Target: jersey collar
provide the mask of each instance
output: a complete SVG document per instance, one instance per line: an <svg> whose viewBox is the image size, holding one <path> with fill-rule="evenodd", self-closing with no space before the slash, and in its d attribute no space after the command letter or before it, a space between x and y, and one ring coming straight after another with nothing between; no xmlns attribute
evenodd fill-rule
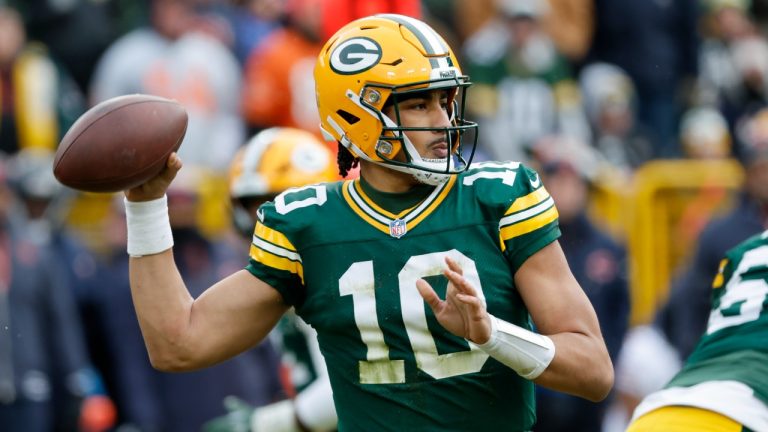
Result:
<svg viewBox="0 0 768 432"><path fill-rule="evenodd" d="M396 214L388 211L377 205L363 189L357 181L347 180L342 186L342 195L350 207L359 217L378 230L398 238L414 228L438 207L448 194L456 182L457 176L451 176L447 182L438 186L422 201L414 206ZM404 226L405 230L401 228L396 231L399 235L393 234L393 227Z"/></svg>

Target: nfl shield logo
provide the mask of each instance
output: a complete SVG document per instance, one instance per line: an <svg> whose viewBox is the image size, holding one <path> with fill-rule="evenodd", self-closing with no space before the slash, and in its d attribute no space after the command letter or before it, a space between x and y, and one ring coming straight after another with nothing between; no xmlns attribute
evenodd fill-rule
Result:
<svg viewBox="0 0 768 432"><path fill-rule="evenodd" d="M406 234L407 230L407 226L405 221L401 219L397 219L390 222L389 227L390 231L390 235L395 238L399 238Z"/></svg>

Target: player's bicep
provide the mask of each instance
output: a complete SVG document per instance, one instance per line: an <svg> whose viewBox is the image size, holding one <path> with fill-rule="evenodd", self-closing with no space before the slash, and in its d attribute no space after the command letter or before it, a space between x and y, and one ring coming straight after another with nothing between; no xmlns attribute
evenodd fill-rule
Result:
<svg viewBox="0 0 768 432"><path fill-rule="evenodd" d="M574 277L558 242L554 241L529 257L515 274L515 283L539 332L548 335L566 332L594 335L599 334L599 327L596 315L588 298Z"/></svg>
<svg viewBox="0 0 768 432"><path fill-rule="evenodd" d="M288 308L279 292L244 269L222 280L207 290L195 300L190 317L190 325L193 329L192 334L196 334L205 346L200 347L202 352L211 353L206 363L213 364L251 348L264 339Z"/></svg>

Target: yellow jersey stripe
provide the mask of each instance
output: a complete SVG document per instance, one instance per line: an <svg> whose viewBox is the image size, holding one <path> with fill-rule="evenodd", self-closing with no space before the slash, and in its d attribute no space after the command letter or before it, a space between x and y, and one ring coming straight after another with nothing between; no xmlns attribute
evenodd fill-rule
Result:
<svg viewBox="0 0 768 432"><path fill-rule="evenodd" d="M304 283L303 270L303 266L300 262L291 260L287 258L275 255L252 244L250 250L250 258L269 267L289 272L298 275L301 279L302 283Z"/></svg>
<svg viewBox="0 0 768 432"><path fill-rule="evenodd" d="M255 236L274 245L278 246L292 252L296 252L297 250L294 245L290 242L286 236L278 231L268 227L259 222L258 221L255 230Z"/></svg>
<svg viewBox="0 0 768 432"><path fill-rule="evenodd" d="M505 213L507 215L527 209L544 201L550 197L550 195L544 187L539 187L539 188L527 195L519 198L515 200Z"/></svg>
<svg viewBox="0 0 768 432"><path fill-rule="evenodd" d="M349 206L355 213L369 224L375 228L389 235L389 226L376 220L371 217L361 209L351 196L348 190L349 184L352 180L347 180L342 187L342 194L344 198L347 202Z"/></svg>
<svg viewBox="0 0 768 432"><path fill-rule="evenodd" d="M302 260L299 254L274 245L273 244L263 240L257 236L253 236L252 244L275 255L290 259L290 260L302 262Z"/></svg>
<svg viewBox="0 0 768 432"><path fill-rule="evenodd" d="M381 215L386 217L390 219L398 219L413 210L418 204L410 208L404 210L397 214L392 213L384 209L379 206L370 198L365 194L363 190L358 181L354 181L353 186L357 192L357 193L371 209L375 211Z"/></svg>
<svg viewBox="0 0 768 432"><path fill-rule="evenodd" d="M418 216L411 220L406 223L407 229L410 231L425 218L431 214L444 200L448 195L452 188L456 182L457 176L451 176L446 184L445 184L443 189L435 199L430 203L428 207L421 212Z"/></svg>
<svg viewBox="0 0 768 432"><path fill-rule="evenodd" d="M522 222L544 212L550 208L555 206L553 198L549 197L547 200L525 210L515 213L511 215L502 217L499 222L499 226L500 228Z"/></svg>
<svg viewBox="0 0 768 432"><path fill-rule="evenodd" d="M500 235L502 242L506 241L524 234L529 233L546 225L556 220L558 216L557 208L554 205L547 210L529 219L501 228Z"/></svg>

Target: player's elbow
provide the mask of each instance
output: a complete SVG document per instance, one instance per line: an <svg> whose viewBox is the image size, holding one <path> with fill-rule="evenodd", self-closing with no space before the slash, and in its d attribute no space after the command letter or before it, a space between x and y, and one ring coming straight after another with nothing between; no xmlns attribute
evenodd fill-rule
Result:
<svg viewBox="0 0 768 432"><path fill-rule="evenodd" d="M164 372L184 372L199 369L198 360L193 356L194 350L186 348L183 344L177 343L167 343L161 346L157 346L147 345L150 363L154 369Z"/></svg>
<svg viewBox="0 0 768 432"><path fill-rule="evenodd" d="M150 354L149 358L151 366L155 369L162 372L174 372L179 371L179 363L178 363L167 357L159 356Z"/></svg>
<svg viewBox="0 0 768 432"><path fill-rule="evenodd" d="M614 370L609 358L605 363L599 367L595 368L595 372L592 376L590 382L585 388L584 398L593 402L599 402L605 399L611 391L614 383Z"/></svg>
<svg viewBox="0 0 768 432"><path fill-rule="evenodd" d="M184 356L154 353L150 352L149 357L150 363L154 369L163 372L184 372L197 369L194 363L188 358Z"/></svg>

